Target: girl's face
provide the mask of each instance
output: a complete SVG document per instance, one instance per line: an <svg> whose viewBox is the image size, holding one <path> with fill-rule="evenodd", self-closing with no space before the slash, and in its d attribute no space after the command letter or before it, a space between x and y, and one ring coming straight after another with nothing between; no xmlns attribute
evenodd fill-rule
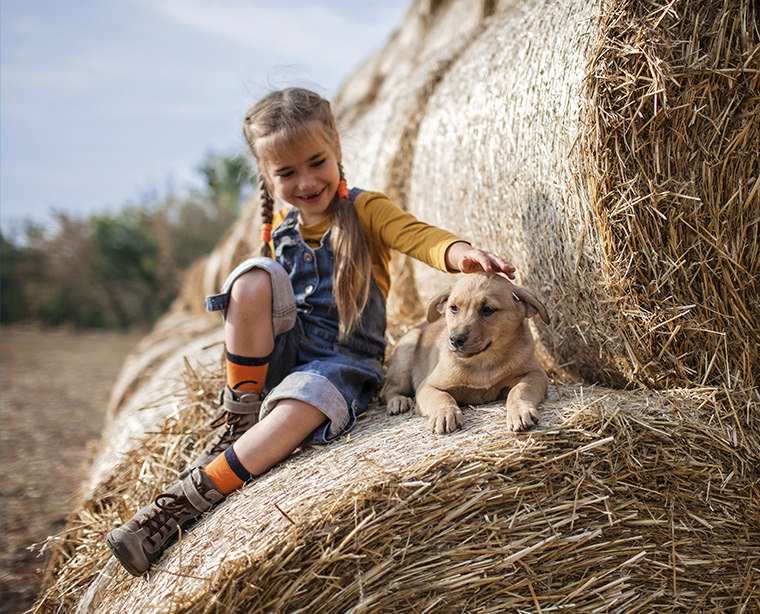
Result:
<svg viewBox="0 0 760 614"><path fill-rule="evenodd" d="M313 130L313 138L294 142L269 153L265 161L266 172L277 195L283 200L299 209L301 222L306 225L317 223L327 217L327 210L337 191L339 180L339 147L332 143L323 135L321 130Z"/></svg>

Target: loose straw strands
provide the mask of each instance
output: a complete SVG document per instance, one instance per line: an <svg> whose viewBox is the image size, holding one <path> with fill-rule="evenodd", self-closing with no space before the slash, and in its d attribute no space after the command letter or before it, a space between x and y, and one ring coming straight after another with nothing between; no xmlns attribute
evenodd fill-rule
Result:
<svg viewBox="0 0 760 614"><path fill-rule="evenodd" d="M731 2L703 0L688 3L621 1L607 3L586 86L589 105L585 154L598 196L597 213L610 286L617 302L617 314L628 340L630 354L623 360L629 379L654 387L715 384L742 388L758 385L760 357L760 304L756 298L760 289L760 181L760 13L757 3L746 0Z"/></svg>
<svg viewBox="0 0 760 614"><path fill-rule="evenodd" d="M56 553L49 587L35 612L75 611L110 612L443 612L564 611L573 612L690 611L719 612L760 606L760 440L751 433L739 445L724 393L711 389L663 394L622 392L577 386L555 388L545 404L542 423L536 431L516 436L504 430L502 409L496 405L466 410L466 429L447 437L432 435L420 417L388 416L375 406L348 439L322 449L305 450L241 490L208 516L160 562L147 581L134 579L110 560L103 534L157 493L155 484L170 482L179 464L171 455L191 456L187 431L207 412L212 384L197 383L181 411L119 466L97 497L83 503L66 532L47 543Z"/></svg>

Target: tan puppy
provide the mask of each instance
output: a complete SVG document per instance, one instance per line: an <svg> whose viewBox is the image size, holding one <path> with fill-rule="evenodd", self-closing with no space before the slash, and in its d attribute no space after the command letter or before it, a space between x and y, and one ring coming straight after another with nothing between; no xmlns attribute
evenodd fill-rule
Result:
<svg viewBox="0 0 760 614"><path fill-rule="evenodd" d="M450 432L461 426L463 420L459 404L482 404L506 397L507 428L516 431L524 430L536 422L538 406L546 394L549 379L534 354L534 340L525 319L538 314L545 322L549 321L545 307L532 293L496 273L472 273L461 276L451 288L432 298L427 305L427 322L408 332L399 342L390 360L383 397L391 414L402 413L414 406L414 394L418 413L428 418L432 430L438 433Z"/></svg>

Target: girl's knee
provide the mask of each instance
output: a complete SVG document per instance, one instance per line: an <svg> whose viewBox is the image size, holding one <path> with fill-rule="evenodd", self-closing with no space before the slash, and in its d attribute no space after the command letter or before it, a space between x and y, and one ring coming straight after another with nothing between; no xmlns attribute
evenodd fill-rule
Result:
<svg viewBox="0 0 760 614"><path fill-rule="evenodd" d="M272 290L270 278L267 272L259 269L253 269L239 276L234 282L230 290L230 299L225 318L225 341L229 352L245 356L266 356L273 350L274 334L271 320L272 300Z"/></svg>
<svg viewBox="0 0 760 614"><path fill-rule="evenodd" d="M271 306L272 296L271 280L269 274L265 271L261 269L253 269L243 274L235 280L230 290L231 304L236 304L240 306L249 306L258 308Z"/></svg>

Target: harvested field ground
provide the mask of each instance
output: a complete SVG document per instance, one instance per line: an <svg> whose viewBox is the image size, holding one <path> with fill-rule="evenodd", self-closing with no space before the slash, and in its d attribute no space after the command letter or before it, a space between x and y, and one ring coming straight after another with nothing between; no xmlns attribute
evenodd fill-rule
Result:
<svg viewBox="0 0 760 614"><path fill-rule="evenodd" d="M101 431L110 391L125 358L143 334L103 331L79 331L30 327L2 326L0 430L2 438L0 466L0 512L2 523L2 547L0 580L2 588L1 601L3 614L15 614L29 610L38 595L45 563L37 548L29 548L64 527Z"/></svg>

